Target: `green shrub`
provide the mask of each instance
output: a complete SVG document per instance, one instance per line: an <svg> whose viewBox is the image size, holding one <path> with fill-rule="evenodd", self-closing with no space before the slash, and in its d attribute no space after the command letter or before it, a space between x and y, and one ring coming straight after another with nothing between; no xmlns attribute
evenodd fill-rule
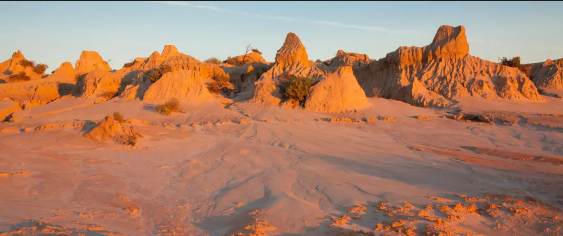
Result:
<svg viewBox="0 0 563 236"><path fill-rule="evenodd" d="M205 63L216 64L221 64L221 62L218 58L212 57L211 57L204 61Z"/></svg>
<svg viewBox="0 0 563 236"><path fill-rule="evenodd" d="M125 122L125 120L122 114L121 113L116 111L116 112L113 113L113 115L116 121L119 121L117 122L121 123Z"/></svg>
<svg viewBox="0 0 563 236"><path fill-rule="evenodd" d="M207 87L210 92L216 94L220 93L224 94L224 95L229 93L230 91L234 89L234 87L230 82L230 78L226 75L218 75L214 77L212 82L207 84Z"/></svg>
<svg viewBox="0 0 563 236"><path fill-rule="evenodd" d="M313 84L313 82L310 78L302 77L290 76L289 78L289 82L283 93L285 98L291 99L297 101L301 104L303 104L309 94L309 90Z"/></svg>
<svg viewBox="0 0 563 236"><path fill-rule="evenodd" d="M167 116L173 113L174 112L179 112L179 107L180 103L179 102L176 98L173 98L164 104L160 105L158 105L156 111L159 113Z"/></svg>
<svg viewBox="0 0 563 236"><path fill-rule="evenodd" d="M165 64L156 68L150 69L152 70L147 71L146 75L149 80L153 83L154 83L157 81L165 74L173 71L170 65Z"/></svg>
<svg viewBox="0 0 563 236"><path fill-rule="evenodd" d="M21 73L11 75L8 77L8 81L11 82L16 82L29 81L30 79L30 77L25 74L27 73L23 72L19 72Z"/></svg>
<svg viewBox="0 0 563 236"><path fill-rule="evenodd" d="M46 64L36 64L38 65L34 66L33 71L38 74L43 74L45 72L48 67Z"/></svg>

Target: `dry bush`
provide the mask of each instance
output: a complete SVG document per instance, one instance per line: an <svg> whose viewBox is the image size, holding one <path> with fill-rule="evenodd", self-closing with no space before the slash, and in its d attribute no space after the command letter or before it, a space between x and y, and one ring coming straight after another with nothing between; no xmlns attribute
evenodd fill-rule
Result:
<svg viewBox="0 0 563 236"><path fill-rule="evenodd" d="M224 61L224 63L229 64L235 66L240 66L245 65L245 62L244 61L240 61L237 59L232 57L228 57L227 60Z"/></svg>
<svg viewBox="0 0 563 236"><path fill-rule="evenodd" d="M218 58L212 57L211 57L204 61L205 63L214 64L221 64L221 62Z"/></svg>
<svg viewBox="0 0 563 236"><path fill-rule="evenodd" d="M180 104L178 100L176 98L172 98L164 104L160 105L158 105L156 111L159 113L167 116L172 114L173 112L177 112L181 111L179 109Z"/></svg>
<svg viewBox="0 0 563 236"><path fill-rule="evenodd" d="M30 77L25 74L27 73L23 72L19 72L21 73L11 75L8 77L8 81L11 82L16 82L29 81L30 79Z"/></svg>
<svg viewBox="0 0 563 236"><path fill-rule="evenodd" d="M132 60L129 62L125 63L123 67L125 68L129 68L133 66L135 62L134 58L133 60Z"/></svg>
<svg viewBox="0 0 563 236"><path fill-rule="evenodd" d="M381 89L377 87L373 87L375 88L372 88L372 91L373 97L380 97L381 95Z"/></svg>
<svg viewBox="0 0 563 236"><path fill-rule="evenodd" d="M34 72L38 74L43 74L46 70L49 67L45 64L37 64L33 69Z"/></svg>
<svg viewBox="0 0 563 236"><path fill-rule="evenodd" d="M230 91L234 90L234 86L230 83L230 78L226 75L218 75L214 77L213 76L213 81L207 85L208 90L212 93L216 94L221 93L224 95L228 94Z"/></svg>
<svg viewBox="0 0 563 236"><path fill-rule="evenodd" d="M99 97L101 97L108 100L116 96L117 94L117 92L111 91L106 91L99 95Z"/></svg>
<svg viewBox="0 0 563 236"><path fill-rule="evenodd" d="M520 57L513 57L512 59L508 59L505 57L504 56L501 60L500 64L505 66L517 68L525 74L527 75L530 71L531 70L531 66L527 65L522 65L520 62Z"/></svg>
<svg viewBox="0 0 563 236"><path fill-rule="evenodd" d="M23 58L20 62L20 66L21 65L26 68L29 67L35 67L35 62L24 59Z"/></svg>
<svg viewBox="0 0 563 236"><path fill-rule="evenodd" d="M288 86L285 89L284 93L283 93L285 98L291 99L297 101L301 104L302 104L306 101L305 100L309 94L309 90L313 84L313 81L309 78L305 77L301 77L291 76Z"/></svg>
<svg viewBox="0 0 563 236"><path fill-rule="evenodd" d="M155 68L151 69L145 74L146 78L147 79L148 79L153 83L155 83L157 81L165 74L173 71L170 65L165 64Z"/></svg>
<svg viewBox="0 0 563 236"><path fill-rule="evenodd" d="M113 115L116 121L118 121L120 123L124 123L125 121L125 120L122 114L121 113L116 111L116 112L113 113Z"/></svg>
<svg viewBox="0 0 563 236"><path fill-rule="evenodd" d="M251 50L253 51L252 52L258 53L261 54L263 53L259 51L259 50L255 48Z"/></svg>

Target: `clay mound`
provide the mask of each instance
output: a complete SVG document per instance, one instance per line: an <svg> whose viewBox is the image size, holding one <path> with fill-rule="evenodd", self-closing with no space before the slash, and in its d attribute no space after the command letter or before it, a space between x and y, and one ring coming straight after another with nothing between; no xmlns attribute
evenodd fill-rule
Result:
<svg viewBox="0 0 563 236"><path fill-rule="evenodd" d="M97 70L90 72L84 77L80 79L77 84L79 88L77 92L76 96L83 98L90 98L102 96L106 96L110 94L116 94L120 87L120 79L116 78L116 76L110 72L103 70Z"/></svg>
<svg viewBox="0 0 563 236"><path fill-rule="evenodd" d="M245 57L245 55L240 55L233 58L236 61L240 62L244 62L244 64L264 63L266 63L266 61L262 56L260 53L256 52L250 52L252 53L248 53Z"/></svg>
<svg viewBox="0 0 563 236"><path fill-rule="evenodd" d="M176 98L180 101L189 102L210 100L214 97L209 92L204 81L198 72L187 70L182 70L180 71L175 71L164 74L160 79L150 86L144 94L143 101L149 103L164 103L172 98Z"/></svg>
<svg viewBox="0 0 563 236"><path fill-rule="evenodd" d="M342 50L337 51L337 56L330 60L329 66L333 67L350 66L357 66L370 63L369 56L365 54L351 53L347 53Z"/></svg>
<svg viewBox="0 0 563 236"><path fill-rule="evenodd" d="M533 65L530 72L530 76L537 87L548 89L563 89L563 58L558 60L548 60L543 63L537 63Z"/></svg>
<svg viewBox="0 0 563 236"><path fill-rule="evenodd" d="M306 51L299 38L295 34L290 32L287 36L285 42L279 50L276 56L276 60L272 68L261 75L260 79L255 83L254 94L250 102L255 103L263 103L269 105L279 105L282 99L279 77L286 77L291 75L310 78L315 80L325 76L332 71L325 71L316 66L311 65Z"/></svg>
<svg viewBox="0 0 563 236"><path fill-rule="evenodd" d="M143 98L144 94L149 87L152 83L151 81L145 78L144 79L143 73L139 73L133 80L131 84L127 85L124 90L120 93L120 97L126 99L126 100L141 99Z"/></svg>
<svg viewBox="0 0 563 236"><path fill-rule="evenodd" d="M516 68L507 67L469 55L469 46L467 42L464 27L441 26L436 34L432 43L425 47L401 47L397 50L388 54L384 59L356 68L354 72L359 83L369 96L378 96L395 99L407 102L413 105L426 106L423 104L447 104L442 98L436 98L436 94L448 99L453 99L471 96L492 99L500 98L513 100L532 101L543 101L542 97L538 94L537 89L528 77ZM437 99L441 102L425 102L405 97L405 91L420 91L424 94L423 90L417 89L418 85L410 86L417 79L433 95L423 96L429 99ZM381 93L375 95L374 90Z"/></svg>
<svg viewBox="0 0 563 236"><path fill-rule="evenodd" d="M305 104L305 109L318 112L343 112L359 110L367 108L369 104L365 95L365 93L358 83L354 75L351 67L341 67L336 72L331 74L327 77L311 88L310 93Z"/></svg>
<svg viewBox="0 0 563 236"><path fill-rule="evenodd" d="M112 141L116 141L122 144L126 144L134 146L136 141L136 137L142 136L138 134L133 132L132 126L127 127L119 121L113 115L109 115L99 122L91 129L87 133L83 135L84 138L100 142Z"/></svg>
<svg viewBox="0 0 563 236"><path fill-rule="evenodd" d="M73 67L71 63L69 62L65 62L61 64L60 67L55 70L53 74L76 74L76 72Z"/></svg>
<svg viewBox="0 0 563 236"><path fill-rule="evenodd" d="M82 74L87 73L91 71L98 70L110 71L112 70L108 63L104 61L100 55L97 52L93 51L83 51L80 56L79 60L77 60L75 65L75 69L77 73Z"/></svg>

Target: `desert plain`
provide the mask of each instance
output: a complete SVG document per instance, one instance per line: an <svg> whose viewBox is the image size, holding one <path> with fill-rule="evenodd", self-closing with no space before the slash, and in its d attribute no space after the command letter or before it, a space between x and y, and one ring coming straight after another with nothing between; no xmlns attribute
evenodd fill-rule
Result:
<svg viewBox="0 0 563 236"><path fill-rule="evenodd" d="M469 53L465 27L439 26L433 41L422 47L402 47L375 61L364 54L338 51L335 57L324 61L309 61L304 42L295 34L288 33L273 62L267 62L256 49L224 61L212 60L200 61L169 45L147 57L139 57L119 69L112 69L96 51L84 51L75 63L66 62L48 75L18 51L0 65L0 216L0 235L413 235L563 235L563 59L521 65L517 58L502 63L487 61Z"/></svg>

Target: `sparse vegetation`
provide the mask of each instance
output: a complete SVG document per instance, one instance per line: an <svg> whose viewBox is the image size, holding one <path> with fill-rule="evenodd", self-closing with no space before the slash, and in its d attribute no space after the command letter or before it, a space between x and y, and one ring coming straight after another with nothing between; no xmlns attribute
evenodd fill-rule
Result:
<svg viewBox="0 0 563 236"><path fill-rule="evenodd" d="M309 90L313 84L313 82L310 78L302 77L290 76L288 85L283 93L284 94L284 98L291 99L297 101L302 105L309 94Z"/></svg>
<svg viewBox="0 0 563 236"><path fill-rule="evenodd" d="M27 59L23 59L20 61L20 65L21 65L26 68L29 67L34 67L35 65L36 64L32 61L26 60Z"/></svg>
<svg viewBox="0 0 563 236"><path fill-rule="evenodd" d="M125 121L125 120L122 114L121 113L116 111L116 112L113 113L113 115L116 121L118 121L120 123L124 123Z"/></svg>
<svg viewBox="0 0 563 236"><path fill-rule="evenodd" d="M531 66L523 65L522 65L520 61L520 57L513 57L512 59L508 59L505 57L504 56L501 60L500 64L505 66L517 68L525 74L528 75L531 69Z"/></svg>
<svg viewBox="0 0 563 236"><path fill-rule="evenodd" d="M234 86L230 83L230 78L226 75L218 75L214 77L213 76L213 81L207 85L208 90L212 93L216 94L221 93L224 95L228 94L230 91L234 90Z"/></svg>
<svg viewBox="0 0 563 236"><path fill-rule="evenodd" d="M214 64L221 64L221 62L218 58L212 57L211 57L204 61L205 63Z"/></svg>
<svg viewBox="0 0 563 236"><path fill-rule="evenodd" d="M125 68L129 68L133 66L135 62L135 60L133 59L129 62L125 63L123 67Z"/></svg>
<svg viewBox="0 0 563 236"><path fill-rule="evenodd" d="M8 77L8 81L11 82L18 82L29 81L30 79L30 77L25 74L27 73L23 72L19 72L21 73L11 75Z"/></svg>
<svg viewBox="0 0 563 236"><path fill-rule="evenodd" d="M244 65L244 63L240 61L239 62L237 58L229 57L228 56L227 60L224 61L224 63L229 64L235 66L240 66Z"/></svg>
<svg viewBox="0 0 563 236"><path fill-rule="evenodd" d="M173 98L164 104L160 105L158 105L156 111L159 113L167 116L172 114L173 112L177 112L181 111L179 109L180 104L178 100L175 98Z"/></svg>
<svg viewBox="0 0 563 236"><path fill-rule="evenodd" d="M43 74L46 70L49 67L45 64L38 64L34 67L33 71L38 74Z"/></svg>
<svg viewBox="0 0 563 236"><path fill-rule="evenodd" d="M259 50L255 48L251 50L253 51L252 52L258 53L261 54L263 53L259 51Z"/></svg>
<svg viewBox="0 0 563 236"><path fill-rule="evenodd" d="M24 68L31 67L34 72L38 74L43 74L46 70L49 67L45 64L35 64L35 62L24 59L23 58L20 62L20 66L21 64Z"/></svg>
<svg viewBox="0 0 563 236"><path fill-rule="evenodd" d="M170 65L165 64L155 68L154 68L150 70L145 74L146 78L147 79L148 79L153 83L155 83L157 81L165 74L173 71Z"/></svg>

